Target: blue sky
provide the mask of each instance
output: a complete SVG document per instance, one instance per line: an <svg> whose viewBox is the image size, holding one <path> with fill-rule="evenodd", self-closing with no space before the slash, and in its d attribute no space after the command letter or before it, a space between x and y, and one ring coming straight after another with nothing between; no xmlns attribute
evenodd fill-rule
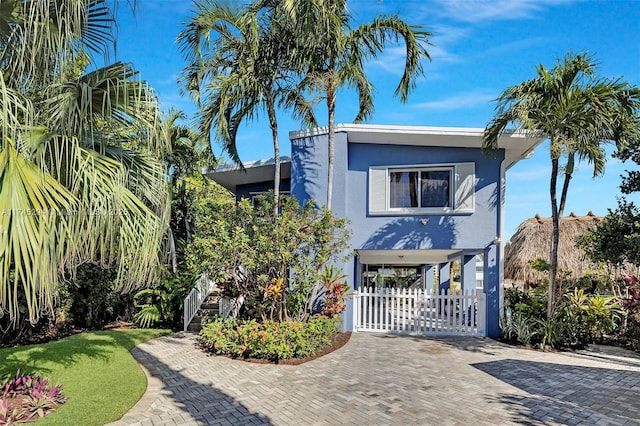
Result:
<svg viewBox="0 0 640 426"><path fill-rule="evenodd" d="M485 127L494 113L494 100L505 88L536 76L534 67L540 64L551 67L570 50L576 53L587 51L600 63L598 71L601 77L620 77L634 85L640 85L640 0L384 0L350 0L349 5L356 22L369 22L379 14L397 14L412 25L420 25L433 34L429 51L433 61L424 63L425 76L421 78L406 105L392 96L400 76L404 59L402 46L389 45L383 55L368 64L366 73L376 88L375 113L369 123L407 125ZM119 9L118 60L130 62L157 91L164 109L175 107L191 115L197 110L187 97L181 95L176 81L184 63L174 40L193 12L189 0L139 0L139 9L134 19L124 6ZM509 238L522 221L535 215L550 216L548 146L544 144L537 149L533 158L522 161L507 172L505 235ZM604 177L593 179L589 165L581 164L571 183L566 211L582 215L590 211L600 215L615 207L620 173L636 165L609 159ZM263 116L241 129L237 137L241 160L248 161L273 157L267 118ZM343 92L338 99L336 123L350 123L355 116L357 105L353 93ZM278 115L283 155L289 155L288 132L302 127L284 111ZM321 121L324 111L321 104L317 112Z"/></svg>

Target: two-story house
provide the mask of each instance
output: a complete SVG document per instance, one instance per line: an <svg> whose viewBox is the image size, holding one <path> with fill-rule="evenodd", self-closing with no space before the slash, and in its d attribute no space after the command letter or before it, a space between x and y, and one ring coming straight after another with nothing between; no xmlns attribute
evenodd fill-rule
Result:
<svg viewBox="0 0 640 426"><path fill-rule="evenodd" d="M349 218L352 231L351 244L356 253L342 268L357 296L350 300L344 320L346 330L363 330L429 332L456 334L461 331L491 336L500 336L499 319L503 287L503 233L505 173L515 163L529 155L542 140L513 132L502 135L496 152L482 153L481 146L483 129L379 125L336 125L332 207L333 214ZM301 202L311 199L326 205L328 163L327 128L291 132L291 157L284 159L282 191L288 191ZM229 167L215 170L209 176L241 196L249 196L272 187L272 161L246 163L247 173L240 173ZM434 298L439 289L449 300ZM482 264L480 280L477 267L478 261Z"/></svg>

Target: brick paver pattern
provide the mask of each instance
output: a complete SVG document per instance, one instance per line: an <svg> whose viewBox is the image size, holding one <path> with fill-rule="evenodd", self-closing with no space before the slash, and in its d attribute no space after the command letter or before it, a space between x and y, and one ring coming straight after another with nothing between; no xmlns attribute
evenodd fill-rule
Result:
<svg viewBox="0 0 640 426"><path fill-rule="evenodd" d="M512 347L490 339L466 337L434 338L366 333L354 333L347 345L331 354L298 366L256 364L209 355L198 348L195 335L182 333L149 341L135 348L132 353L145 369L149 379L148 389L142 400L115 425L379 425L492 425L515 424L540 425L640 425L640 356L615 348L597 347L584 351L560 353L542 352Z"/></svg>

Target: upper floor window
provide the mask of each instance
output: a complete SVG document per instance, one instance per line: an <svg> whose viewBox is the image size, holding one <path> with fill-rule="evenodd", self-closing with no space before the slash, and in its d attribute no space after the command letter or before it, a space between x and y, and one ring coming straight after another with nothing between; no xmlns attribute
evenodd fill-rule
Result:
<svg viewBox="0 0 640 426"><path fill-rule="evenodd" d="M451 184L452 168L426 168L428 169L404 170L389 169L389 209L404 208L452 208Z"/></svg>
<svg viewBox="0 0 640 426"><path fill-rule="evenodd" d="M370 167L369 172L369 214L376 215L415 214L443 214L472 213L474 209L475 175L475 163L458 163L454 164L397 167Z"/></svg>

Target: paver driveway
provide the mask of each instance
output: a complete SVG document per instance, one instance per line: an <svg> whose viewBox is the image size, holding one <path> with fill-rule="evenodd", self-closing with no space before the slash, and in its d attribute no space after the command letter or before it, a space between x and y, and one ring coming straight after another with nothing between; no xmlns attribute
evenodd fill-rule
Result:
<svg viewBox="0 0 640 426"><path fill-rule="evenodd" d="M573 353L545 353L511 347L489 339L475 338L420 338L407 336L354 333L346 346L322 358L297 366L255 364L207 355L197 348L195 336L178 334L153 340L134 348L133 354L151 375L147 394L117 425L232 424L317 425L351 424L360 425L389 424L399 425L598 424L640 424L640 358L625 351L609 348L599 348Z"/></svg>

